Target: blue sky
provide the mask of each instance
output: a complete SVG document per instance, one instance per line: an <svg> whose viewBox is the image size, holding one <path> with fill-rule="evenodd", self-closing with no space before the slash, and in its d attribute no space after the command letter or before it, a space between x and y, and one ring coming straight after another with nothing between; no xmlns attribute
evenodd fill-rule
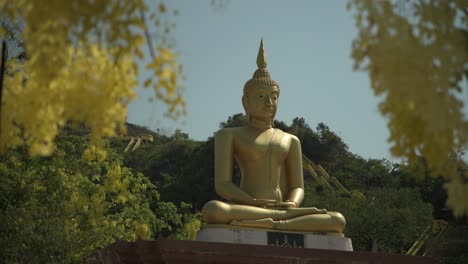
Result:
<svg viewBox="0 0 468 264"><path fill-rule="evenodd" d="M176 27L173 33L187 79L184 83L184 96L188 104L188 115L175 122L162 116L165 109L162 103L147 101L153 94L151 90L138 89L139 98L129 106L128 121L155 129L159 128L170 132L178 128L195 140L205 140L219 128L219 123L236 113L243 112L241 100L243 86L256 69L256 57L260 40L263 35L268 62L268 67L273 79L279 83L281 90L277 119L290 124L294 117L303 117L313 129L320 122L325 123L343 139L351 152L358 154L365 158L391 158L387 141L389 135L385 120L378 112L379 99L374 96L369 84L367 73L352 71L353 62L350 56L352 40L357 34L352 14L346 10L346 1L297 1L255 0L225 1L226 5L221 11L214 11L209 1L170 0L165 4L180 11L176 21Z"/></svg>

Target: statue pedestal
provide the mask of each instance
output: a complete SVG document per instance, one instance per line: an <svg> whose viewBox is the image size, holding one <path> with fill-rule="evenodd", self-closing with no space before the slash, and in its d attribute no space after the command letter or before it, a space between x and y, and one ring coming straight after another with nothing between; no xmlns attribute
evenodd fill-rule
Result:
<svg viewBox="0 0 468 264"><path fill-rule="evenodd" d="M296 248L306 248L323 249L347 251L353 251L351 239L347 238L341 233L333 233L311 232L308 233L287 231L287 232L275 230L246 228L230 226L231 225L205 225L197 234L197 241L242 244L285 247Z"/></svg>
<svg viewBox="0 0 468 264"><path fill-rule="evenodd" d="M321 263L346 264L354 263L358 264L392 264L396 263L401 264L442 264L442 260L437 258L365 252L355 252L317 249L292 248L265 246L207 242L164 240L127 242L116 242L102 249L96 250L83 261L87 264L118 263L131 263L135 264L154 263L176 264L195 263L211 263L240 264L244 263L283 264Z"/></svg>

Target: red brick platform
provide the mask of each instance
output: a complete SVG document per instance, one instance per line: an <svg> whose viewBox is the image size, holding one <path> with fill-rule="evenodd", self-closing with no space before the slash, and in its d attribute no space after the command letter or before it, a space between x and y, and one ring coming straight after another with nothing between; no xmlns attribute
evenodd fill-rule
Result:
<svg viewBox="0 0 468 264"><path fill-rule="evenodd" d="M417 257L401 255L363 252L349 252L343 251L280 247L236 244L189 241L168 240L157 240L153 241L117 242L103 249L95 251L84 263L166 263L170 264L175 263L261 263L276 264L282 263L295 264L316 263L339 264L402 264L409 263L416 264L443 263L440 259L425 257Z"/></svg>

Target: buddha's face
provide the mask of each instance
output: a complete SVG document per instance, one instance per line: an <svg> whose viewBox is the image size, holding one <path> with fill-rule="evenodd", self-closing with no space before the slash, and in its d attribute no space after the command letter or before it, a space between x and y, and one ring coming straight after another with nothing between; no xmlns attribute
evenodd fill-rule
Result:
<svg viewBox="0 0 468 264"><path fill-rule="evenodd" d="M243 96L242 100L245 111L250 114L250 118L265 121L272 121L276 113L278 103L279 91L278 87L271 85L260 85L250 91L248 94Z"/></svg>

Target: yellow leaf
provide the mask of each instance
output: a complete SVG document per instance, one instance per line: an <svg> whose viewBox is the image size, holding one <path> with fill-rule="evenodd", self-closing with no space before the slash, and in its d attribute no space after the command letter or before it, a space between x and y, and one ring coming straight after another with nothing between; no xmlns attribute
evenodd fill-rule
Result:
<svg viewBox="0 0 468 264"><path fill-rule="evenodd" d="M147 78L149 79L146 79L144 83L144 87L147 88L150 86L151 86L152 82L152 78Z"/></svg>
<svg viewBox="0 0 468 264"><path fill-rule="evenodd" d="M166 9L165 5L161 3L159 6L159 11L162 13L166 12Z"/></svg>

